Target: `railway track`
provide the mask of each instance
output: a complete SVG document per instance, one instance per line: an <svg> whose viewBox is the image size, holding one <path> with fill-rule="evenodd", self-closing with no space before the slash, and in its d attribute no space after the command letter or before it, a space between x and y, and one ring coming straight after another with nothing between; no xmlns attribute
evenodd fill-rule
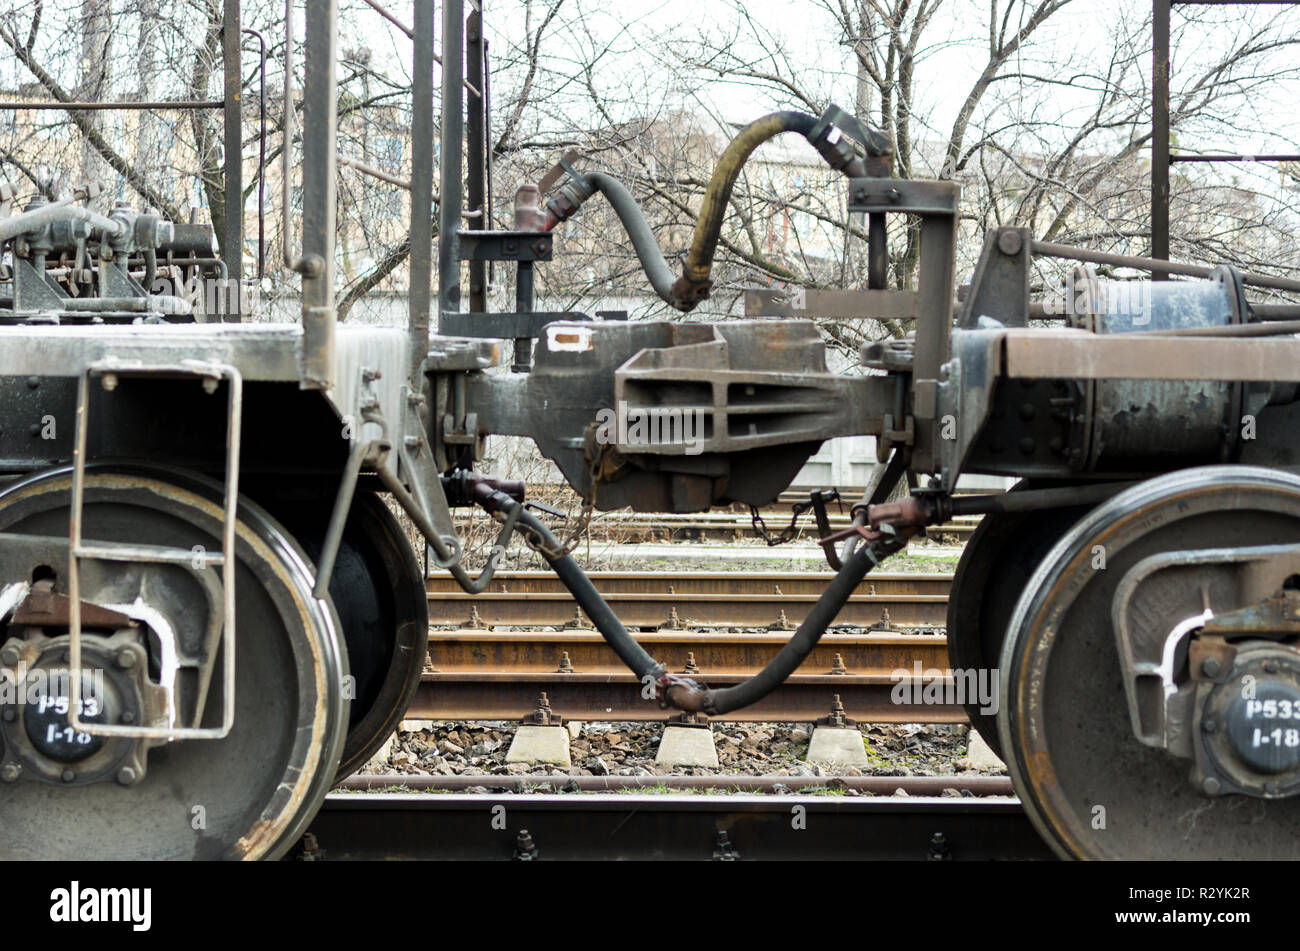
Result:
<svg viewBox="0 0 1300 951"><path fill-rule="evenodd" d="M606 793L516 795L502 792L414 794L332 793L313 822L299 858L333 861L390 859L683 860L1046 859L1052 858L1016 800L987 798L938 798L937 787L933 796L918 798L796 794L792 795L735 794L731 795Z"/></svg>
<svg viewBox="0 0 1300 951"><path fill-rule="evenodd" d="M629 629L653 630L704 627L795 629L833 576L828 572L635 572L609 571L588 573L597 588ZM476 595L465 594L448 575L429 578L430 624L436 627L561 626L571 624L589 626L554 573L542 571L498 572L489 591ZM871 574L838 615L836 625L881 629L941 629L945 626L950 574L881 573Z"/></svg>
<svg viewBox="0 0 1300 951"><path fill-rule="evenodd" d="M448 576L428 579L431 627L428 664L407 717L432 720L519 719L536 709L540 692L546 692L553 710L562 716L641 721L663 720L666 713L641 699L636 680L577 609L571 597L553 574L541 570L498 573L491 590L476 596L465 595ZM837 630L826 634L800 669L778 690L751 707L719 718L735 720L810 721L826 715L836 694L852 718L874 722L965 722L965 710L951 699L950 680L936 675L947 668L946 637L932 632L945 624L949 574L881 574L873 576L839 614ZM648 572L595 572L592 580L644 646L674 671L688 673L711 686L724 687L747 679L771 661L825 587L828 573ZM910 683L918 662L940 691L922 706L897 702L897 685Z"/></svg>
<svg viewBox="0 0 1300 951"><path fill-rule="evenodd" d="M710 512L682 515L666 514L646 515L622 513L610 513L593 516L588 530L593 540L632 543L687 541L736 541L757 536L749 513ZM978 524L978 517L963 517L927 529L926 536L944 544L959 544L965 542ZM787 526L791 518L791 508L787 505L767 508L761 512L768 530L774 534ZM801 517L795 540L817 541L819 531L811 514ZM851 517L846 513L831 512L828 518L833 532L849 527Z"/></svg>
<svg viewBox="0 0 1300 951"><path fill-rule="evenodd" d="M429 649L430 669L425 670L407 717L433 720L518 719L533 711L544 690L555 713L574 719L593 718L638 721L663 720L667 713L642 699L636 678L624 667L599 634L593 631L432 631ZM962 705L953 702L899 703L895 695L899 684L909 684L917 662L925 672L947 669L946 637L939 634L866 633L827 633L806 661L781 687L756 704L718 718L722 720L811 721L828 714L833 696L839 695L849 717L870 722L966 722ZM659 632L637 635L641 643L672 670L688 673L711 686L722 687L743 681L767 664L788 640L788 633ZM934 677L946 697L950 679Z"/></svg>

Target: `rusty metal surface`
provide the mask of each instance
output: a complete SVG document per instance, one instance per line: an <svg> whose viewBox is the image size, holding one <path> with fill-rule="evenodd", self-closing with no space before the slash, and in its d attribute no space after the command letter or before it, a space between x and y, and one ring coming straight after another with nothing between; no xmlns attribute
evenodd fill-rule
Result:
<svg viewBox="0 0 1300 951"><path fill-rule="evenodd" d="M947 788L968 792L975 796L1015 796L1010 778L977 774L909 777L875 776L821 777L773 776L588 776L556 777L546 776L474 775L383 774L350 776L335 788L363 792L403 786L408 789L460 791L476 787L504 788L523 794L541 784L562 784L566 791L628 791L646 788L686 789L721 789L733 791L780 792L779 786L789 790L816 789L854 790L876 795L893 796L899 788L911 796L940 796Z"/></svg>
<svg viewBox="0 0 1300 951"><path fill-rule="evenodd" d="M406 717L442 720L469 719L520 719L535 710L539 691L545 691L556 713L573 719L661 720L667 715L656 703L643 700L637 678L626 670L599 634L592 632L497 633L460 631L430 636L430 663ZM966 722L964 710L957 703L899 704L894 699L897 683L910 684L917 662L944 686L951 682L937 673L948 668L946 638L939 635L868 634L826 634L802 667L783 687L757 704L718 718L726 720L811 721L825 714L837 694L854 719L878 722ZM685 671L713 688L741 682L766 665L788 640L788 634L711 635L661 632L637 637L646 649L677 671ZM913 698L910 688L901 695Z"/></svg>
<svg viewBox="0 0 1300 951"><path fill-rule="evenodd" d="M656 573L592 572L593 582L627 627L682 628L694 626L795 629L822 592L832 575L825 574ZM461 627L590 624L577 614L577 605L554 577L542 572L498 574L493 583L494 590L473 597L459 590L448 577L429 578L431 624ZM885 628L943 628L950 575L884 575L872 576L841 610L835 624Z"/></svg>
<svg viewBox="0 0 1300 951"><path fill-rule="evenodd" d="M577 631L497 633L475 631L460 631L430 635L429 658L434 670L447 675L463 672L496 671L507 677L525 673L556 674L567 652L574 674L597 674L604 676L626 673L626 668L599 633ZM947 648L946 636L929 634L825 634L800 669L800 673L831 675L838 654L846 675L869 674L887 679L891 671L910 668L919 660L926 669L946 666ZM680 632L660 632L639 635L638 642L673 670L684 670L692 660L703 678L724 675L747 676L766 664L790 640L787 633L735 634L707 634Z"/></svg>
<svg viewBox="0 0 1300 951"><path fill-rule="evenodd" d="M462 675L425 674L406 717L418 719L449 720L519 720L535 709L539 690L546 690L553 709L571 720L658 721L668 716L656 703L640 699L640 687L633 674L484 674L473 681ZM796 674L774 692L753 705L711 719L736 722L812 722L829 710L832 696L838 694L855 720L883 723L967 723L966 713L960 704L939 703L920 705L896 704L891 700L892 682L870 682L868 678L855 675L824 676ZM734 676L703 677L710 687L732 686L745 678Z"/></svg>
<svg viewBox="0 0 1300 951"><path fill-rule="evenodd" d="M1035 330L1007 331L1004 338L1006 373L1008 377L1034 379L1123 379L1253 381L1300 381L1300 338L1208 338L1128 334L1106 337L1077 330Z"/></svg>

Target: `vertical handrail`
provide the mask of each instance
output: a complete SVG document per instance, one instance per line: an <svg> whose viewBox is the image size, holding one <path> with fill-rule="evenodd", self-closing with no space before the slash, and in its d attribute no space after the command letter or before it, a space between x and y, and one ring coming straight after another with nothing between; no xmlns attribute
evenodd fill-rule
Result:
<svg viewBox="0 0 1300 951"><path fill-rule="evenodd" d="M336 87L338 0L310 0L306 5L306 34L302 174L303 207L302 260L298 269L302 276L302 306L303 336L300 371L300 386L305 389L329 390L333 383L334 341L336 317L334 279L335 265L336 217L337 100Z"/></svg>
<svg viewBox="0 0 1300 951"><path fill-rule="evenodd" d="M439 286L438 309L440 330L442 312L459 312L461 295L458 238L462 204L463 95L462 91L464 52L464 0L444 0L443 15L442 85L441 90L440 180L438 276Z"/></svg>
<svg viewBox="0 0 1300 951"><path fill-rule="evenodd" d="M257 277L259 281L265 276L265 182L266 160L266 91L267 69L267 45L265 37L261 31L251 28L242 28L242 34L253 36L258 42L260 59L259 70L260 77L259 92L259 153L258 176L258 262Z"/></svg>
<svg viewBox="0 0 1300 951"><path fill-rule="evenodd" d="M1164 260L1169 259L1169 215L1170 175L1169 146L1170 24L1171 0L1153 0L1152 118L1151 201L1151 238L1150 257ZM1155 280L1166 280L1166 275L1157 272L1152 275Z"/></svg>
<svg viewBox="0 0 1300 951"><path fill-rule="evenodd" d="M225 204L222 249L228 273L242 288L243 268L243 224L242 113L242 74L241 65L242 35L240 29L240 0L224 0L222 45L223 53L223 140L226 158L224 173ZM236 322L242 318L242 293L235 295L233 318Z"/></svg>
<svg viewBox="0 0 1300 951"><path fill-rule="evenodd" d="M469 216L477 215L477 223L472 227L485 230L489 228L486 218L485 175L487 141L485 124L486 96L468 97L466 112L467 166L465 172L466 201ZM485 42L481 9L471 9L467 18L465 71L467 81L476 88L485 89ZM487 262L473 259L469 264L469 311L477 313L487 312Z"/></svg>
<svg viewBox="0 0 1300 951"><path fill-rule="evenodd" d="M412 392L421 393L420 379L428 348L432 284L433 118L433 0L415 0L413 39L413 93L410 241L410 277L408 334L410 345L410 383Z"/></svg>

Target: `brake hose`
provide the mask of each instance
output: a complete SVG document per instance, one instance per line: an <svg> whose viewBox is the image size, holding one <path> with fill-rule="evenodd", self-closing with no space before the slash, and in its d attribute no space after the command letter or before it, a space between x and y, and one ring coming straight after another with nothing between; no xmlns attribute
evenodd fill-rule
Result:
<svg viewBox="0 0 1300 951"><path fill-rule="evenodd" d="M723 152L706 189L690 247L683 264L683 274L673 282L668 265L639 206L621 183L602 171L578 173L566 166L571 178L547 205L546 231L571 217L597 191L607 197L632 241L643 269L657 294L676 309L687 313L708 297L712 285L711 270L728 203L741 170L757 147L784 132L801 133L833 168L853 177L866 174L866 164L831 119L844 115L833 107L821 118L797 111L780 111L765 116L743 127ZM873 138L871 154L885 154L885 147Z"/></svg>
<svg viewBox="0 0 1300 951"><path fill-rule="evenodd" d="M847 560L778 655L758 673L739 684L718 690L709 689L686 677L672 674L633 638L574 559L563 552L560 543L541 520L513 498L486 485L474 487L475 500L490 512L505 511L512 518L518 510L517 524L532 547L541 554L613 650L644 685L654 684L663 703L681 710L715 716L753 704L780 686L805 660L868 572L889 555L905 547L907 534L898 534L888 527L867 534L867 543Z"/></svg>

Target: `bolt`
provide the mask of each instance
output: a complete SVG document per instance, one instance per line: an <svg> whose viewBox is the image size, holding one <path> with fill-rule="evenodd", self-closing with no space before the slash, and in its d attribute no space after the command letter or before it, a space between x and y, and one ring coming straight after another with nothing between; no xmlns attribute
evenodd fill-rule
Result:
<svg viewBox="0 0 1300 951"><path fill-rule="evenodd" d="M116 775L117 782L122 785L127 786L134 784L137 779L137 775L136 770L132 767L127 766L120 769Z"/></svg>
<svg viewBox="0 0 1300 951"><path fill-rule="evenodd" d="M548 241L540 239L534 242L533 247L534 253L540 256L547 254L550 248L550 245Z"/></svg>
<svg viewBox="0 0 1300 951"><path fill-rule="evenodd" d="M135 721L135 715L132 711L129 710L123 711L119 719L122 724L133 724Z"/></svg>
<svg viewBox="0 0 1300 951"><path fill-rule="evenodd" d="M563 650L560 662L556 672L563 674L571 674L575 672L569 653Z"/></svg>
<svg viewBox="0 0 1300 951"><path fill-rule="evenodd" d="M515 850L513 856L514 861L531 861L537 858L538 850L534 841L527 829L520 831L517 836Z"/></svg>
<svg viewBox="0 0 1300 951"><path fill-rule="evenodd" d="M404 445L409 449L418 450L422 444L422 438L417 435L409 435L404 437Z"/></svg>
<svg viewBox="0 0 1300 951"><path fill-rule="evenodd" d="M1208 795L1216 795L1220 792L1221 784L1217 778L1211 776L1204 779L1202 783L1203 791Z"/></svg>
<svg viewBox="0 0 1300 951"><path fill-rule="evenodd" d="M715 848L712 856L714 861L736 861L740 859L740 855L738 851L730 841L726 830L717 830L715 837Z"/></svg>
<svg viewBox="0 0 1300 951"><path fill-rule="evenodd" d="M929 861L948 861L952 858L948 841L945 834L941 832L937 832L932 835L930 842Z"/></svg>
<svg viewBox="0 0 1300 951"><path fill-rule="evenodd" d="M833 657L832 667L830 671L830 675L847 675L848 671L840 653L835 653Z"/></svg>
<svg viewBox="0 0 1300 951"><path fill-rule="evenodd" d="M1276 795L1280 790L1279 784L1275 781L1270 781L1265 784L1265 792L1270 795Z"/></svg>
<svg viewBox="0 0 1300 951"><path fill-rule="evenodd" d="M29 427L29 433L34 437L39 436L41 429L41 423L32 423Z"/></svg>
<svg viewBox="0 0 1300 951"><path fill-rule="evenodd" d="M1018 443L1018 448L1021 453L1026 455L1030 455L1034 453L1036 449L1036 441L1031 437L1025 436Z"/></svg>
<svg viewBox="0 0 1300 951"><path fill-rule="evenodd" d="M206 394L211 395L215 393L219 384L218 378L206 377L202 380L202 388Z"/></svg>
<svg viewBox="0 0 1300 951"><path fill-rule="evenodd" d="M1278 663L1274 660L1269 660L1264 663L1263 668L1266 674L1276 674L1279 669Z"/></svg>
<svg viewBox="0 0 1300 951"><path fill-rule="evenodd" d="M0 664L7 666L13 666L17 665L21 657L21 653L19 649L16 645L10 644L4 647L0 652Z"/></svg>
<svg viewBox="0 0 1300 951"><path fill-rule="evenodd" d="M111 391L115 390L118 384L118 376L114 373L106 373L101 378L101 386L106 391Z"/></svg>
<svg viewBox="0 0 1300 951"><path fill-rule="evenodd" d="M73 782L76 778L76 774L74 770L70 768L65 768L61 774L61 779L66 783Z"/></svg>
<svg viewBox="0 0 1300 951"><path fill-rule="evenodd" d="M0 779L7 783L15 782L19 777L21 773L21 768L18 764L12 763L6 763L0 770Z"/></svg>
<svg viewBox="0 0 1300 951"><path fill-rule="evenodd" d="M118 666L124 669L128 669L134 666L137 662L137 658L134 651L128 648L120 650L116 655L115 660Z"/></svg>
<svg viewBox="0 0 1300 951"><path fill-rule="evenodd" d="M40 378L36 376L29 376L26 382L28 387L32 389L38 388L40 384Z"/></svg>
<svg viewBox="0 0 1300 951"><path fill-rule="evenodd" d="M1217 732L1218 726L1217 721L1212 717L1208 717L1203 720L1202 727L1203 731L1207 733L1213 733Z"/></svg>
<svg viewBox="0 0 1300 951"><path fill-rule="evenodd" d="M1000 251L1004 254L1010 256L1014 256L1020 253L1023 244L1021 236L1019 232L1010 230L1006 230L1001 233L998 238L998 246Z"/></svg>
<svg viewBox="0 0 1300 951"><path fill-rule="evenodd" d="M16 713L13 709L6 708L3 712L3 718L5 722L13 722L16 718Z"/></svg>
<svg viewBox="0 0 1300 951"><path fill-rule="evenodd" d="M1221 665L1218 659L1214 657L1208 657L1203 660L1201 667L1202 673L1207 677L1213 678L1218 676L1221 671Z"/></svg>

